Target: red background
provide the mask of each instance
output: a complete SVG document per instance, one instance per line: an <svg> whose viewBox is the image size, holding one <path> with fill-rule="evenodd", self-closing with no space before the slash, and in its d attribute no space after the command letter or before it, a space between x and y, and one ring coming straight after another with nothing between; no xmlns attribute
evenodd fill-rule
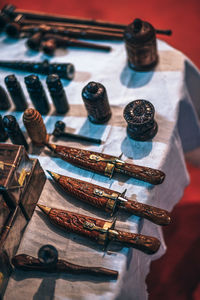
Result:
<svg viewBox="0 0 200 300"><path fill-rule="evenodd" d="M36 0L32 1L14 0L11 2L19 8L37 10L38 10L50 13L56 13L68 15L108 20L128 24L136 17L138 17L148 21L153 24L156 28L165 29L169 28L173 30L173 35L170 37L161 37L173 46L185 53L187 55L200 67L200 61L199 57L200 49L200 24L199 20L200 16L200 0L150 0L146 1L122 0L73 0L69 1L63 0ZM0 7L1 7L9 2L5 0L0 0Z"/></svg>

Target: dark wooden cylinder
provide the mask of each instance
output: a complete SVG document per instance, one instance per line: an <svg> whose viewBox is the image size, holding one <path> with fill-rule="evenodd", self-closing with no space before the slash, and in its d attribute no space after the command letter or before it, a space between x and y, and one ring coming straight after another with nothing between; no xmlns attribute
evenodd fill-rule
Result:
<svg viewBox="0 0 200 300"><path fill-rule="evenodd" d="M0 110L8 110L10 108L11 104L10 104L8 96L5 90L1 85L0 88Z"/></svg>
<svg viewBox="0 0 200 300"><path fill-rule="evenodd" d="M88 119L93 123L101 124L106 122L110 119L111 115L110 105L109 104L107 94L105 87L101 84L96 82L90 82L83 88L82 93L82 97L86 108L88 113Z"/></svg>
<svg viewBox="0 0 200 300"><path fill-rule="evenodd" d="M151 139L156 135L158 128L156 121L154 119L154 115L155 111L154 107L149 101L141 99L130 102L125 108L124 111L124 117L128 125L127 129L127 133L129 137L139 141L145 141Z"/></svg>
<svg viewBox="0 0 200 300"><path fill-rule="evenodd" d="M5 115L3 119L3 123L6 131L10 139L13 144L22 145L24 146L27 151L28 149L28 145L24 136L15 117L11 115Z"/></svg>
<svg viewBox="0 0 200 300"><path fill-rule="evenodd" d="M25 83L30 97L36 109L38 110L40 114L45 115L48 113L50 108L49 105L47 97L42 85L37 75L30 75L24 78L25 82Z"/></svg>
<svg viewBox="0 0 200 300"><path fill-rule="evenodd" d="M58 75L56 74L51 74L47 77L46 81L48 88L50 94L53 102L56 108L56 112L60 114L64 114L69 110L69 106L65 92L61 81Z"/></svg>
<svg viewBox="0 0 200 300"><path fill-rule="evenodd" d="M153 26L149 23L143 21L139 19L135 19L132 23L127 26L124 33L124 37L129 67L138 71L147 71L153 68L157 64L158 58L156 40L156 32Z"/></svg>
<svg viewBox="0 0 200 300"><path fill-rule="evenodd" d="M17 111L23 111L28 107L26 99L20 84L17 79L15 75L13 74L5 77L5 83L11 97L15 105Z"/></svg>

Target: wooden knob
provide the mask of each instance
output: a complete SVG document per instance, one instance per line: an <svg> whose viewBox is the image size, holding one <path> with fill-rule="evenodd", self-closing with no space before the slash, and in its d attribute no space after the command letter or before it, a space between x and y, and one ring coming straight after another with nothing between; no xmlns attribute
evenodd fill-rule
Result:
<svg viewBox="0 0 200 300"><path fill-rule="evenodd" d="M48 134L47 133L46 128L41 115L38 111L32 108L28 108L30 109L26 109L23 115L23 121L29 136L34 144L41 146L48 142L49 138Z"/></svg>

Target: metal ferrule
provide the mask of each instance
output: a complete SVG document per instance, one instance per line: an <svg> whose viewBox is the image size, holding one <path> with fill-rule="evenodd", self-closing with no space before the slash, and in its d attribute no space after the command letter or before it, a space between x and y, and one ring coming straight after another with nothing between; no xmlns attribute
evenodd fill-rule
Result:
<svg viewBox="0 0 200 300"><path fill-rule="evenodd" d="M113 222L105 222L103 226L103 227L96 226L94 223L90 222L86 222L88 221L84 222L83 227L83 228L88 230L90 231L94 231L94 230L98 232L99 232L99 236L98 243L102 245L105 245L108 240L108 237L109 229L112 228L113 224Z"/></svg>
<svg viewBox="0 0 200 300"><path fill-rule="evenodd" d="M109 159L104 158L100 156L94 155L96 154L91 154L89 158L92 160L94 160L98 162L100 161L107 162L105 169L105 170L104 174L109 177L112 178L115 168L116 167L117 169L121 169L121 166L125 164L125 162L119 159L114 157Z"/></svg>
<svg viewBox="0 0 200 300"><path fill-rule="evenodd" d="M111 229L108 231L108 239L111 241L116 239L116 238L119 234L117 230Z"/></svg>
<svg viewBox="0 0 200 300"><path fill-rule="evenodd" d="M109 199L108 200L106 204L106 211L111 213L112 216L116 208L118 202L118 198L120 195L119 193L115 193L115 192L111 194L107 194L105 191L98 189L95 188L93 192L95 196L96 195L101 197L105 197Z"/></svg>

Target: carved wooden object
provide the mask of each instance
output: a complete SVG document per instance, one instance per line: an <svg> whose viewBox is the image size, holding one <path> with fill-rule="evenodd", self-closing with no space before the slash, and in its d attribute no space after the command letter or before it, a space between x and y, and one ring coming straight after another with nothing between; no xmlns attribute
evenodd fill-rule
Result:
<svg viewBox="0 0 200 300"><path fill-rule="evenodd" d="M96 185L80 180L48 171L52 177L59 185L63 190L73 196L74 196L80 200L85 202L93 206L108 212L113 213L116 208L124 210L129 212L133 214L147 219L159 225L168 225L171 221L169 213L166 210L162 209L135 201L124 198L121 193Z"/></svg>
<svg viewBox="0 0 200 300"><path fill-rule="evenodd" d="M60 64L54 63L49 63L48 59L43 61L44 62L39 62L19 61L0 61L0 67L3 68L13 69L31 73L38 74L42 74L46 75L53 74L57 74L62 78L66 79L71 80L74 78L75 70L74 65L70 63L58 63Z"/></svg>
<svg viewBox="0 0 200 300"><path fill-rule="evenodd" d="M105 246L109 241L116 241L121 243L126 246L135 248L139 250L143 251L148 254L154 254L159 249L160 245L160 241L156 238L148 236L126 232L113 229L115 223L111 222L108 222L104 220L91 217L76 213L71 212L64 210L54 208L50 208L42 205L37 206L47 215L49 220L55 225L65 231L69 232L73 232L86 237L100 244Z"/></svg>
<svg viewBox="0 0 200 300"><path fill-rule="evenodd" d="M32 108L28 108L30 109L26 109L23 115L23 121L29 136L34 144L41 146L48 142L49 138L49 136L47 133L46 128L41 115L38 111Z"/></svg>
<svg viewBox="0 0 200 300"><path fill-rule="evenodd" d="M106 277L109 279L117 279L118 275L118 272L116 271L101 267L90 267L82 266L75 264L73 264L67 261L59 259L55 265L46 265L41 263L38 258L33 257L25 254L19 254L12 259L12 264L18 269L20 269L26 271L36 271L52 273L60 273L81 274L85 274L95 276L101 276Z"/></svg>
<svg viewBox="0 0 200 300"><path fill-rule="evenodd" d="M131 102L125 107L124 112L124 117L128 125L127 129L127 133L129 137L135 139L135 140L144 141L152 139L156 134L158 130L158 126L156 121L154 119L155 110L153 104L146 100L142 99L138 99Z"/></svg>
<svg viewBox="0 0 200 300"><path fill-rule="evenodd" d="M101 153L90 151L64 146L52 144L47 144L47 147L53 151L57 155L62 159L70 163L85 169L99 173L107 176L112 177L115 172L127 175L134 178L148 182L152 184L161 184L166 176L162 171L150 168L127 163L113 156Z"/></svg>
<svg viewBox="0 0 200 300"><path fill-rule="evenodd" d="M110 119L111 115L111 111L105 87L101 84L97 82L90 82L83 88L82 93L82 98L84 102L86 109L88 113L88 119L93 123L102 124L106 122Z"/></svg>
<svg viewBox="0 0 200 300"><path fill-rule="evenodd" d="M4 80L11 97L11 98L15 105L17 111L24 111L27 107L28 105L23 91L19 81L17 79L15 75L14 74L6 76Z"/></svg>
<svg viewBox="0 0 200 300"><path fill-rule="evenodd" d="M156 42L156 32L153 26L149 23L143 21L139 19L135 19L132 23L127 26L124 33L124 37L126 48L128 59L128 63L130 67L138 71L144 71L152 69L158 62L158 58Z"/></svg>

